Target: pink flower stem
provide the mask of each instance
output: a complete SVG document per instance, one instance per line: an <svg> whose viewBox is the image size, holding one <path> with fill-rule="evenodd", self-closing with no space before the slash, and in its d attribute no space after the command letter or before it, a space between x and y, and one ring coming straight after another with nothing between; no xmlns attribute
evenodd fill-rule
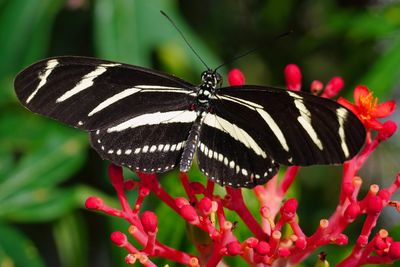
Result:
<svg viewBox="0 0 400 267"><path fill-rule="evenodd" d="M205 195L210 198L212 197L214 191L215 183L208 179L207 180L207 184L206 191Z"/></svg>
<svg viewBox="0 0 400 267"><path fill-rule="evenodd" d="M154 254L156 238L156 232L152 233L148 233L148 237L146 245L144 249L143 248L143 252L145 252L150 255L152 255Z"/></svg>
<svg viewBox="0 0 400 267"><path fill-rule="evenodd" d="M258 223L245 205L241 189L235 189L231 187L227 186L226 189L227 192L230 196L231 200L229 204L229 208L237 213L245 223L253 234L259 239L262 240L268 240L268 236L262 229Z"/></svg>
<svg viewBox="0 0 400 267"><path fill-rule="evenodd" d="M197 258L197 257L169 247L161 244L157 241L156 242L156 252L159 248L160 249L158 255L162 257L167 258L173 261L183 264L190 265L190 262L192 262L192 260Z"/></svg>
<svg viewBox="0 0 400 267"><path fill-rule="evenodd" d="M180 172L179 177L183 186L188 197L190 202L193 203L197 203L197 199L195 195L195 194L190 186L190 182L187 173L183 172Z"/></svg>
<svg viewBox="0 0 400 267"><path fill-rule="evenodd" d="M294 181L298 172L300 168L301 167L295 166L290 166L292 167L288 167L278 190L278 195L282 196L283 197L286 193L287 191Z"/></svg>
<svg viewBox="0 0 400 267"><path fill-rule="evenodd" d="M306 239L307 241L307 245L305 249L296 248L292 250L292 255L290 259L290 263L293 265L296 265L302 261L312 253L320 246L329 243L328 236L326 232L328 225L325 225L325 223L320 223L320 225L316 231L313 235Z"/></svg>
<svg viewBox="0 0 400 267"><path fill-rule="evenodd" d="M158 198L166 204L178 214L180 214L179 212L179 208L176 206L175 201L161 186L161 185L158 181L155 174L147 174L139 172L137 174L140 178L142 183L146 185Z"/></svg>
<svg viewBox="0 0 400 267"><path fill-rule="evenodd" d="M375 243L376 240L379 235L379 233L376 235L375 235L374 239L370 242L368 244L363 250L359 260L360 265L366 264L368 262L368 258L375 249L374 247Z"/></svg>
<svg viewBox="0 0 400 267"><path fill-rule="evenodd" d="M397 174L395 180L392 184L388 189L388 190L391 196L393 194L399 189L400 185L400 172L398 173Z"/></svg>
<svg viewBox="0 0 400 267"><path fill-rule="evenodd" d="M366 263L369 264L375 264L388 265L392 265L394 262L395 261L388 256L380 256L376 255L378 256L369 256Z"/></svg>
<svg viewBox="0 0 400 267"><path fill-rule="evenodd" d="M222 228L226 221L226 219L224 211L224 207L221 199L217 198L219 199L214 200L218 203L217 213L216 211L217 215L218 221L220 229L222 229Z"/></svg>
<svg viewBox="0 0 400 267"><path fill-rule="evenodd" d="M129 232L141 245L146 246L143 252L149 252L151 250L155 253L151 256L157 256L161 257L184 264L188 264L195 256L183 252L169 247L163 244L156 240L155 239L153 245L148 243L154 241L148 239L153 237L148 235L143 231L139 229L136 225L131 222L129 222L133 225L129 228ZM149 248L147 246L153 246ZM134 252L128 250L132 253ZM155 238L155 234L154 237Z"/></svg>
<svg viewBox="0 0 400 267"><path fill-rule="evenodd" d="M150 267L157 267L147 256L143 254L138 250L131 244L128 242L123 246L129 253L134 254L138 256L140 262L141 262L143 266ZM146 257L145 260L142 258Z"/></svg>
<svg viewBox="0 0 400 267"><path fill-rule="evenodd" d="M219 242L215 242L214 245L213 251L211 255L207 261L206 267L214 267L218 265L218 264L221 260L223 256L223 255L221 252L221 250L225 244L225 242L226 232L223 232L221 239Z"/></svg>
<svg viewBox="0 0 400 267"><path fill-rule="evenodd" d="M278 175L275 175L272 179L267 182L264 186L258 186L253 189L253 190L256 195L256 196L260 203L261 207L268 207L268 208L270 212L270 216L271 218L275 218L277 214L278 213L282 202L283 196L284 195L279 194L278 191ZM263 226L265 222L263 219Z"/></svg>
<svg viewBox="0 0 400 267"><path fill-rule="evenodd" d="M365 162L380 143L377 137L373 141L366 145L362 151L357 157L356 171L358 171Z"/></svg>

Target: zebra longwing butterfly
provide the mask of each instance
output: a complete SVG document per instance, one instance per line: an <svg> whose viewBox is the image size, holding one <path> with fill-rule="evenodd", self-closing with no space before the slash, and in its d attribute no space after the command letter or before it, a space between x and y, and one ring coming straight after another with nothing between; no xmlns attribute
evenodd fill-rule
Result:
<svg viewBox="0 0 400 267"><path fill-rule="evenodd" d="M353 113L334 101L302 92L297 92L270 87L247 85L220 88L221 77L216 71L210 70L203 72L201 85L197 86L167 74L135 66L92 58L67 56L46 59L32 65L19 73L15 80L15 91L22 104L32 111L44 115L89 132L91 144L101 157L119 165L144 172L165 172L178 165L181 171L188 172L196 152L200 170L210 179L221 185L250 188L266 182L276 174L280 164L289 165L338 164L350 159L359 151L365 140L365 128Z"/></svg>

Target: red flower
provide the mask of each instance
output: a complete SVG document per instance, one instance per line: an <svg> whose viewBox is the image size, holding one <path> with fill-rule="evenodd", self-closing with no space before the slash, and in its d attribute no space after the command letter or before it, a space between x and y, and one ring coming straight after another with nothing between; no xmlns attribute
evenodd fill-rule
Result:
<svg viewBox="0 0 400 267"><path fill-rule="evenodd" d="M232 69L228 74L228 82L230 86L236 86L243 85L245 82L245 78L243 73L238 69Z"/></svg>
<svg viewBox="0 0 400 267"><path fill-rule="evenodd" d="M358 85L354 91L354 96L355 104L352 103L343 98L339 98L338 102L356 114L363 123L367 129L381 130L384 124L375 119L380 118L386 117L390 115L394 112L395 108L395 101L388 101L378 104L378 99L374 98L372 92L369 91L367 87L362 85Z"/></svg>
<svg viewBox="0 0 400 267"><path fill-rule="evenodd" d="M300 91L301 87L301 83L302 75L299 67L295 64L289 64L285 67L284 72L285 78L287 86L288 89L291 90L296 91Z"/></svg>

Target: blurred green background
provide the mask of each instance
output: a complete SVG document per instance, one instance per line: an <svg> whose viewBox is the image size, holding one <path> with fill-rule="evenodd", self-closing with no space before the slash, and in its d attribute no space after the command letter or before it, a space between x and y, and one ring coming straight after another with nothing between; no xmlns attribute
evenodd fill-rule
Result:
<svg viewBox="0 0 400 267"><path fill-rule="evenodd" d="M126 232L126 223L84 209L84 201L90 195L102 196L108 204L117 206L117 200L105 174L107 165L89 146L86 134L29 112L17 102L13 89L13 80L18 71L41 58L60 55L76 55L93 56L163 70L197 84L203 67L159 10L163 10L171 16L193 46L210 67L214 67L249 49L263 45L261 49L231 64L220 72L224 77L231 67L241 68L247 77L246 83L284 86L283 69L287 63L297 63L303 71L303 86L306 91L311 81L317 79L327 82L332 76L339 75L345 79L346 87L342 94L352 100L352 90L356 84L362 83L368 86L380 100L398 99L400 82L400 5L399 1L379 0L272 1L240 0L235 1L97 0L0 0L0 266L64 266L124 266L125 251L112 245L109 239L110 232L118 229ZM300 223L308 235L316 229L320 219L329 216L336 206L340 184L341 167L326 166L303 168L290 193L299 200ZM371 183L388 186L399 169L399 139L398 135L378 148L361 173L364 180L363 195ZM163 219L160 226L159 239L172 247L194 252L188 241L184 223L152 197L145 208L153 210ZM389 229L392 235L400 239L400 216L388 207L379 221L380 226ZM349 252L350 247L329 246L324 248L332 267ZM162 178L162 183L175 197L184 193L173 171ZM363 218L359 218L346 232L352 245L359 232ZM294 34L273 42L272 37L292 29ZM238 226L236 233L242 240L250 234ZM205 181L204 177L196 170L192 170L192 176ZM237 259L228 259L233 267L244 263ZM311 266L315 260L314 254L303 266ZM249 199L249 204L255 212L259 207ZM399 122L398 113L392 118ZM251 191L246 190L246 195L251 196ZM169 262L155 261L160 264Z"/></svg>

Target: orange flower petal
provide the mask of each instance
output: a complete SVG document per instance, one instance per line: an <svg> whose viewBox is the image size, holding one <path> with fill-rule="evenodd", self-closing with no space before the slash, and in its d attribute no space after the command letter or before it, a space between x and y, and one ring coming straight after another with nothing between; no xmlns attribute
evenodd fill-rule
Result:
<svg viewBox="0 0 400 267"><path fill-rule="evenodd" d="M359 102L361 96L367 96L369 93L369 91L367 87L363 85L357 85L354 91L354 99L357 106L361 105L360 104L360 100Z"/></svg>
<svg viewBox="0 0 400 267"><path fill-rule="evenodd" d="M377 105L376 109L372 114L373 117L378 118L382 118L388 116L389 116L394 112L396 105L395 101L387 101Z"/></svg>

